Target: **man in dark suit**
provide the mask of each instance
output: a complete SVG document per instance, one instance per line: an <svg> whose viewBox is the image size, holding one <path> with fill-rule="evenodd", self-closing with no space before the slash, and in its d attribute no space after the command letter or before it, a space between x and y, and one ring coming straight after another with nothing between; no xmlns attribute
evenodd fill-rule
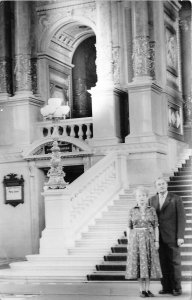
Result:
<svg viewBox="0 0 192 300"><path fill-rule="evenodd" d="M155 208L156 210L159 222L159 241L155 241L157 243L159 242L159 250L160 262L162 270L163 278L161 279L162 289L159 293L164 294L170 293L177 296L182 294L181 283L181 263L180 248L184 241L185 219L185 215L184 208L182 200L178 195L171 193L167 191L167 183L164 178L158 178L155 183L157 194L149 199L149 204Z"/></svg>

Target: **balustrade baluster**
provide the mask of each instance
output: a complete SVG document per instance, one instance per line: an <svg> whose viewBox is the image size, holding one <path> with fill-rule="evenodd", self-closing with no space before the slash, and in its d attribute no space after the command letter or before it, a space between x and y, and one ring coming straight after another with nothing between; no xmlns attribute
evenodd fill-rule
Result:
<svg viewBox="0 0 192 300"><path fill-rule="evenodd" d="M92 134L91 129L91 123L89 123L88 125L87 123L86 137L86 139L90 139Z"/></svg>
<svg viewBox="0 0 192 300"><path fill-rule="evenodd" d="M75 130L74 129L75 125L71 125L70 137L74 137L75 139Z"/></svg>
<svg viewBox="0 0 192 300"><path fill-rule="evenodd" d="M63 127L62 125L63 131L62 136L67 136L67 130L66 132L67 126L65 124Z"/></svg>
<svg viewBox="0 0 192 300"><path fill-rule="evenodd" d="M83 138L83 129L82 128L83 124L80 124L79 127L78 135L80 140L84 139Z"/></svg>

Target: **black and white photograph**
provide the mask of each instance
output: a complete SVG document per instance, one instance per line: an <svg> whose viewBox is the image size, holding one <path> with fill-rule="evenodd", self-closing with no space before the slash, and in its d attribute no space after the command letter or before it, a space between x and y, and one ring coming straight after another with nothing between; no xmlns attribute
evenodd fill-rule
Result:
<svg viewBox="0 0 192 300"><path fill-rule="evenodd" d="M155 298L159 300L192 300L192 0L0 0L0 300L138 300L142 298Z"/></svg>

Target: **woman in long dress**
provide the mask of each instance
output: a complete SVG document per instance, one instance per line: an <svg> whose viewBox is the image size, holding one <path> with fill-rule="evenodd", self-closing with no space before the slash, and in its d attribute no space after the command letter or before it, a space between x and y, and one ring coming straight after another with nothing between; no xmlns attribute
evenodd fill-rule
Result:
<svg viewBox="0 0 192 300"><path fill-rule="evenodd" d="M137 205L130 210L129 215L129 220L127 232L128 244L128 252L126 274L126 279L138 279L139 282L140 294L141 297L154 297L154 294L150 292L149 288L150 284L150 279L160 279L162 276L160 265L158 252L159 244L159 238L158 221L155 209L148 205L148 192L145 188L141 186L136 189L135 193Z"/></svg>

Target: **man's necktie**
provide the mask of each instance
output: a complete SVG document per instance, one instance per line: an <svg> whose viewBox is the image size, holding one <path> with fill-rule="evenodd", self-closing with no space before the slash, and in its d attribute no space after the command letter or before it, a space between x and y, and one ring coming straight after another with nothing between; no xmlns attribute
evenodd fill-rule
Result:
<svg viewBox="0 0 192 300"><path fill-rule="evenodd" d="M164 196L161 196L159 193L159 202L160 210L161 210L164 203Z"/></svg>

